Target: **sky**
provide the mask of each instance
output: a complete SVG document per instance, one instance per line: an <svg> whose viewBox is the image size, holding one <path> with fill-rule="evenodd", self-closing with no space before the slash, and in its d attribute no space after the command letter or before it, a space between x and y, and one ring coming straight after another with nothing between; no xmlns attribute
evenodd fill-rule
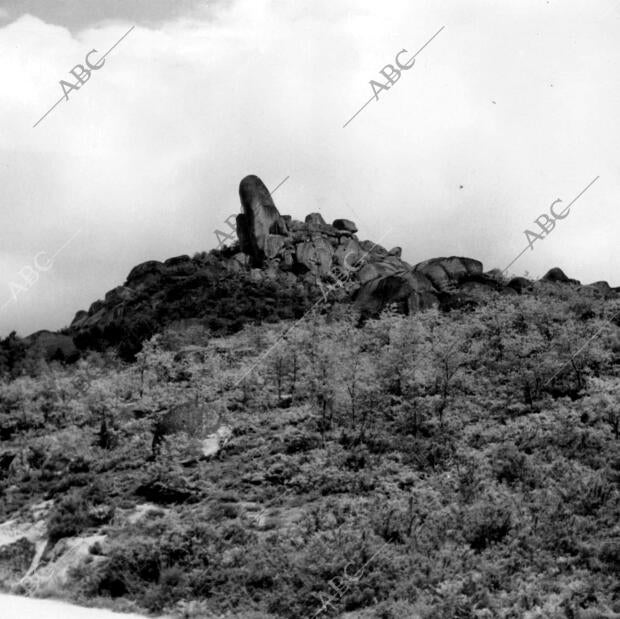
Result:
<svg viewBox="0 0 620 619"><path fill-rule="evenodd" d="M20 335L68 326L76 313L124 282L129 271L141 262L209 250L218 245L214 230L229 230L224 221L239 210L238 183L247 174L258 174L270 189L287 179L273 196L280 212L302 220L309 212L320 212L327 222L344 217L358 224L358 237L401 249L410 265L433 257L457 255L481 259L485 269L504 268L527 247L508 273L539 277L555 265L583 283L603 280L620 287L620 166L619 3L615 0L316 0L305 3L275 0L0 0L0 261L0 338L15 329ZM93 65L124 36L99 67L81 84L69 71L88 60ZM529 245L524 230L540 233L552 204L555 212L564 215L546 235ZM403 64L432 38L407 71L379 73L387 65ZM36 122L60 99L60 103L35 127ZM588 187L567 212L561 210ZM348 120L370 99L370 103L345 126Z"/></svg>

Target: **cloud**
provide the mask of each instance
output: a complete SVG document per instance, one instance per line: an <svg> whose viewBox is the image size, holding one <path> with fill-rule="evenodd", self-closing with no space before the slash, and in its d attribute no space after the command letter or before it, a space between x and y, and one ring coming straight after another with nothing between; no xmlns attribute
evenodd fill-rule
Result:
<svg viewBox="0 0 620 619"><path fill-rule="evenodd" d="M192 10L155 28L140 25L106 58L106 64L33 130L32 125L63 94L59 84L91 49L107 50L133 23L116 19L76 33L28 14L0 29L0 75L8 86L1 91L3 149L0 153L0 181L2 185L0 305L21 267L40 251L54 251L79 229L83 231L32 289L0 314L0 333L60 327L70 322L74 314L123 281L131 268L140 261L211 249L218 243L213 231L238 209L237 184L244 175L255 172L271 187L290 176L275 198L281 211L299 218L319 209L327 220L342 217L356 220L362 237L402 246L404 258L412 263L440 255L465 255L481 259L487 268L506 266L528 243L523 232L557 197L567 203L598 174L600 178L549 236L515 263L513 270L540 275L557 264L573 277L588 281L607 279L618 286L619 249L613 232L620 224L615 166L619 129L615 120L619 91L612 77L620 52L608 15L616 10L612 2L555 6L527 0L511 8L480 0L411 4L400 0L383 5L368 1L314 2L310 6L264 0L236 0L211 6L204 15ZM373 94L369 84L401 49L418 50L443 24L447 27L417 57L415 66L363 110L345 130L341 126Z"/></svg>
<svg viewBox="0 0 620 619"><path fill-rule="evenodd" d="M74 32L99 24L114 22L130 22L148 26L156 26L180 17L194 14L205 15L213 7L218 5L221 0L133 0L129 3L125 0L81 0L77 2L49 2L49 0L20 0L19 4L13 1L8 8L0 8L0 17L4 15L16 19L26 15L31 15L47 23L64 27Z"/></svg>

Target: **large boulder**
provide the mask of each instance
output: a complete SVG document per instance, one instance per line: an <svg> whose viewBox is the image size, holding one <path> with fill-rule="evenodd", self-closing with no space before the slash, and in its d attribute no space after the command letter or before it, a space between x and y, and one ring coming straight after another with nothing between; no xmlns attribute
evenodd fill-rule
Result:
<svg viewBox="0 0 620 619"><path fill-rule="evenodd" d="M166 268L166 275L181 276L185 276L190 275L196 272L198 268L197 264L187 255L176 256L165 261L164 264Z"/></svg>
<svg viewBox="0 0 620 619"><path fill-rule="evenodd" d="M106 293L104 301L105 305L109 306L113 306L123 302L123 301L127 301L135 297L135 292L130 288L123 286L119 286Z"/></svg>
<svg viewBox="0 0 620 619"><path fill-rule="evenodd" d="M284 246L286 242L286 237L279 235L272 234L268 234L266 238L265 243L264 251L266 259L272 259L276 257L280 253Z"/></svg>
<svg viewBox="0 0 620 619"><path fill-rule="evenodd" d="M389 275L382 277L378 277L365 283L359 290L354 301L363 314L372 315L376 315L389 304L399 302L404 305L401 306L408 311L408 298L414 291L410 283L406 278L399 275Z"/></svg>
<svg viewBox="0 0 620 619"><path fill-rule="evenodd" d="M587 289L594 291L594 293L603 297L607 299L610 298L615 298L617 295L617 291L612 288L607 281L598 281L585 286L583 286Z"/></svg>
<svg viewBox="0 0 620 619"><path fill-rule="evenodd" d="M408 314L412 311L418 311L438 305L438 297L431 284L424 276L409 272L404 272L397 274L392 274L377 278L363 285L358 292L355 299L356 306L360 309L362 316L376 316L385 308L390 305L396 304L397 308L404 313Z"/></svg>
<svg viewBox="0 0 620 619"><path fill-rule="evenodd" d="M515 291L520 294L525 291L532 287L532 282L526 278L518 276L513 278L508 282L507 287Z"/></svg>
<svg viewBox="0 0 620 619"><path fill-rule="evenodd" d="M338 230L341 230L353 233L354 235L358 230L354 222L346 219L337 219L333 221L332 226Z"/></svg>
<svg viewBox="0 0 620 619"><path fill-rule="evenodd" d="M76 314L70 326L73 328L78 329L83 326L83 325L89 316L88 312L84 310L79 310Z"/></svg>
<svg viewBox="0 0 620 619"><path fill-rule="evenodd" d="M442 292L454 292L458 284L471 276L483 274L482 263L476 260L468 258L454 257L444 258L442 257L428 260L418 264L414 267L414 271L420 272L428 277L436 289Z"/></svg>
<svg viewBox="0 0 620 619"><path fill-rule="evenodd" d="M541 279L543 281L555 283L580 284L578 280L571 279L567 277L565 273L558 267L554 267L547 272Z"/></svg>
<svg viewBox="0 0 620 619"><path fill-rule="evenodd" d="M249 175L242 180L239 187L239 192L243 213L237 216L237 233L242 251L250 256L253 266L259 267L263 265L266 256L265 252L268 238L270 234L288 235L286 221L281 216L277 209L269 192L263 182L256 175Z"/></svg>
<svg viewBox="0 0 620 619"><path fill-rule="evenodd" d="M177 433L184 432L196 439L202 440L217 431L221 424L220 411L216 405L209 406L193 402L186 402L174 406L164 412L157 420L153 429L153 450L157 449L163 438Z"/></svg>
<svg viewBox="0 0 620 619"><path fill-rule="evenodd" d="M388 255L388 251L384 248L376 243L369 240L360 241L360 245L364 251L373 256L380 257Z"/></svg>
<svg viewBox="0 0 620 619"><path fill-rule="evenodd" d="M296 257L297 263L303 265L308 271L322 275L328 274L331 268L333 252L335 251L327 240L319 238L311 241L298 244L296 248Z"/></svg>
<svg viewBox="0 0 620 619"><path fill-rule="evenodd" d="M160 281L161 276L166 272L166 267L162 262L151 260L138 265L131 270L124 285L133 289L145 288ZM91 306L89 313L93 313L93 309Z"/></svg>
<svg viewBox="0 0 620 619"><path fill-rule="evenodd" d="M396 303L405 311L417 311L435 306L440 306L445 309L462 306L476 302L498 288L499 284L491 278L484 275L481 262L468 258L453 257L432 259L419 264L412 268L394 254L379 256L370 254L369 260L359 272L358 276L361 286L356 298L356 303L364 315L375 315L388 305Z"/></svg>
<svg viewBox="0 0 620 619"><path fill-rule="evenodd" d="M358 275L360 283L364 284L378 278L405 272L406 269L401 261L393 257L386 256L384 259L377 259L373 256L369 256L369 260L360 269Z"/></svg>
<svg viewBox="0 0 620 619"><path fill-rule="evenodd" d="M356 239L352 238L348 238L338 245L334 253L334 259L337 265L351 272L358 271L361 267L366 259L366 254Z"/></svg>
<svg viewBox="0 0 620 619"><path fill-rule="evenodd" d="M316 226L323 226L327 225L320 213L310 213L305 218L305 223Z"/></svg>

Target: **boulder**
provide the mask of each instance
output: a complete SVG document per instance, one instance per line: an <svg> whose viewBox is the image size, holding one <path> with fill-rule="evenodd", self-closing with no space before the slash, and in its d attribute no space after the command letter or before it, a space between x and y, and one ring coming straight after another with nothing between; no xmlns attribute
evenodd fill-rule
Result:
<svg viewBox="0 0 620 619"><path fill-rule="evenodd" d="M584 287L591 290L607 299L610 298L614 298L617 294L616 290L611 287L608 282L604 281L600 281L592 283Z"/></svg>
<svg viewBox="0 0 620 619"><path fill-rule="evenodd" d="M83 310L79 310L76 314L71 324L71 328L80 328L88 317L88 312Z"/></svg>
<svg viewBox="0 0 620 619"><path fill-rule="evenodd" d="M312 225L320 225L324 226L327 225L320 213L310 213L305 218L305 223Z"/></svg>
<svg viewBox="0 0 620 619"><path fill-rule="evenodd" d="M256 175L249 175L242 180L239 187L239 192L243 213L237 217L237 232L241 250L250 256L253 266L260 267L264 263L267 238L270 234L288 235L288 231L286 223L279 213L268 190L262 181Z"/></svg>
<svg viewBox="0 0 620 619"><path fill-rule="evenodd" d="M437 293L429 279L424 274L414 272L410 269L404 269L396 270L396 264L384 263L369 263L360 272L361 286L355 297L355 304L361 311L363 316L375 316L390 304L397 303L400 309L406 313L423 310L438 305ZM381 274L373 279L365 280L365 276L377 271ZM389 270L384 269L389 265ZM367 273L362 272L365 268Z"/></svg>
<svg viewBox="0 0 620 619"><path fill-rule="evenodd" d="M174 406L161 415L154 427L154 443L171 434L182 432L199 439L204 438L216 431L220 426L220 415L218 409L215 405L206 405L193 402L186 402Z"/></svg>
<svg viewBox="0 0 620 619"><path fill-rule="evenodd" d="M487 277L496 281L500 283L502 283L505 281L503 273L499 268L495 268L483 274Z"/></svg>
<svg viewBox="0 0 620 619"><path fill-rule="evenodd" d="M373 255L379 257L387 255L388 251L384 248L376 243L368 240L360 241L361 248L370 255Z"/></svg>
<svg viewBox="0 0 620 619"><path fill-rule="evenodd" d="M606 281L598 281L587 285L587 287L595 289L605 293L608 293L613 291L608 282Z"/></svg>
<svg viewBox="0 0 620 619"><path fill-rule="evenodd" d="M190 275L196 272L199 267L188 255L183 255L168 259L164 263L167 275L182 276Z"/></svg>
<svg viewBox="0 0 620 619"><path fill-rule="evenodd" d="M554 267L547 272L540 280L555 283L580 284L578 280L571 279L567 277L563 271L559 267Z"/></svg>
<svg viewBox="0 0 620 619"><path fill-rule="evenodd" d="M407 279L412 288L414 292L419 293L434 293L436 292L431 282L424 274L415 272L410 269L403 274L401 276Z"/></svg>
<svg viewBox="0 0 620 619"><path fill-rule="evenodd" d="M203 457L211 457L217 454L230 440L233 434L231 428L227 426L220 426L216 432L208 436L202 440L201 449Z"/></svg>
<svg viewBox="0 0 620 619"><path fill-rule="evenodd" d="M454 292L458 284L471 276L483 274L482 262L468 258L451 257L449 258L437 258L425 261L416 265L414 271L422 273L428 277L436 289L442 292Z"/></svg>
<svg viewBox="0 0 620 619"><path fill-rule="evenodd" d="M408 279L399 275L389 275L384 277L379 277L367 283L361 287L356 295L355 303L363 314L374 316L391 303L401 303L403 309L408 313L409 309L409 298L414 291Z"/></svg>
<svg viewBox="0 0 620 619"><path fill-rule="evenodd" d="M164 261L164 265L167 267L172 267L189 262L191 262L191 258L187 255L182 255L170 258Z"/></svg>
<svg viewBox="0 0 620 619"><path fill-rule="evenodd" d="M360 268L357 274L358 275L358 279L361 285L364 285L368 283L379 279L387 274L385 270L378 264L374 262L367 262Z"/></svg>
<svg viewBox="0 0 620 619"><path fill-rule="evenodd" d="M482 300L488 298L489 294L499 290L497 283L490 279L487 281L464 281L459 287L459 292L469 296L478 300Z"/></svg>
<svg viewBox="0 0 620 619"><path fill-rule="evenodd" d="M89 308L88 313L90 315L92 315L98 312L102 309L104 308L105 304L103 300L98 300L91 304Z"/></svg>
<svg viewBox="0 0 620 619"><path fill-rule="evenodd" d="M106 293L104 302L106 306L111 306L116 305L124 301L128 301L135 297L135 291L130 288L123 286L119 286Z"/></svg>
<svg viewBox="0 0 620 619"><path fill-rule="evenodd" d="M290 224L289 229L292 232L307 232L308 228L307 226L308 225L303 222L296 220L291 220Z"/></svg>
<svg viewBox="0 0 620 619"><path fill-rule="evenodd" d="M353 233L354 235L358 230L354 222L346 219L335 219L332 224L333 227L338 230L341 230Z"/></svg>
<svg viewBox="0 0 620 619"><path fill-rule="evenodd" d="M266 259L273 259L278 255L285 245L286 237L280 235L268 234L266 238L264 251Z"/></svg>
<svg viewBox="0 0 620 619"><path fill-rule="evenodd" d="M311 241L298 244L296 250L296 260L298 264L303 265L309 272L325 275L330 271L334 251L331 245L325 239L318 239Z"/></svg>
<svg viewBox="0 0 620 619"><path fill-rule="evenodd" d="M135 289L135 288L149 284L155 281L159 280L160 276L164 274L166 270L166 268L164 264L158 261L151 260L140 264L133 268L130 272L124 285ZM89 313L94 313L91 306Z"/></svg>
<svg viewBox="0 0 620 619"><path fill-rule="evenodd" d="M515 277L508 282L507 287L515 291L520 294L526 290L532 287L532 282L526 278L522 277Z"/></svg>
<svg viewBox="0 0 620 619"><path fill-rule="evenodd" d="M344 242L341 242L335 250L334 257L336 264L350 271L356 271L360 269L366 258L366 254L362 249L358 241L352 238L345 238Z"/></svg>

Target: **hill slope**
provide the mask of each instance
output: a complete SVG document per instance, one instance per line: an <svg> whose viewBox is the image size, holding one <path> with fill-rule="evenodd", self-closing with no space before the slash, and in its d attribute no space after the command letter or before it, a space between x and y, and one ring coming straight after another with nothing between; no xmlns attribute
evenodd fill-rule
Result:
<svg viewBox="0 0 620 619"><path fill-rule="evenodd" d="M528 295L494 296L485 304L444 313L434 309L406 316L387 314L359 329L347 307L336 307L329 316L313 310L295 324L249 326L226 338L217 338L199 325L178 325L146 344L136 363L129 366L95 352L72 367L56 365L0 385L2 435L0 492L2 516L18 534L12 544L0 546L0 576L5 588L69 596L90 601L196 617L427 617L617 617L620 612L617 569L620 546L619 366L618 302L568 285L539 282ZM219 452L205 457L203 438L217 426L222 428Z"/></svg>

